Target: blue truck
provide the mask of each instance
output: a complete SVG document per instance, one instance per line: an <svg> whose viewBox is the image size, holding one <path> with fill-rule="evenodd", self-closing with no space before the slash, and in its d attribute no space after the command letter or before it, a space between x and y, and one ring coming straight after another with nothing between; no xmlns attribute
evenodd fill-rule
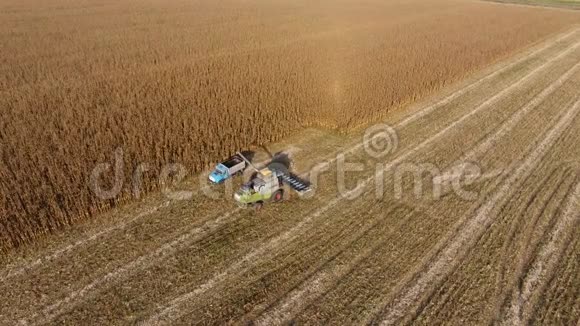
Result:
<svg viewBox="0 0 580 326"><path fill-rule="evenodd" d="M216 168L210 173L209 178L210 182L214 184L218 184L222 183L233 176L242 174L246 167L246 162L243 158L238 155L236 155L221 163L217 164Z"/></svg>

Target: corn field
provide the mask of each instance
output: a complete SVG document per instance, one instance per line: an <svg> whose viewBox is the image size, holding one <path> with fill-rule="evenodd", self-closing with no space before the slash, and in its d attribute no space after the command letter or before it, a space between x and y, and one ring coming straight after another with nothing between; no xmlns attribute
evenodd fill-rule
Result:
<svg viewBox="0 0 580 326"><path fill-rule="evenodd" d="M257 144L273 142L306 126L345 131L376 120L435 91L579 21L577 13L456 0L425 1L329 0L316 2L252 0L248 1L74 0L7 0L0 4L1 29L0 120L0 247L5 251L134 199L128 182L118 197L106 200L98 199L89 187L91 170L99 163L112 162L115 149L122 148L126 180L138 164L149 163L144 182L146 192L158 189L156 174L165 163L179 162L195 173L241 149Z"/></svg>

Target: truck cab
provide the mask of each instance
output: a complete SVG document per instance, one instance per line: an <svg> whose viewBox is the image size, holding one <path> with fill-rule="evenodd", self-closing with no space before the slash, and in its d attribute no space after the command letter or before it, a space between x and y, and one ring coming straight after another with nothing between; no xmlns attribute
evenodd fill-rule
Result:
<svg viewBox="0 0 580 326"><path fill-rule="evenodd" d="M209 180L213 183L217 184L223 182L230 177L229 170L227 167L220 163L216 167L210 174L209 176Z"/></svg>
<svg viewBox="0 0 580 326"><path fill-rule="evenodd" d="M242 174L246 166L246 162L240 156L234 156L229 159L221 163L217 164L215 169L210 173L209 177L209 181L215 184L219 184L230 178L235 175Z"/></svg>

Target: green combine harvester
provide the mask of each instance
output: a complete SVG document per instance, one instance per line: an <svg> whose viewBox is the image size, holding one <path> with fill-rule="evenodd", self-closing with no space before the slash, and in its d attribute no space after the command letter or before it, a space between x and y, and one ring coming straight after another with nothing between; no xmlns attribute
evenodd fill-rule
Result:
<svg viewBox="0 0 580 326"><path fill-rule="evenodd" d="M289 171L289 166L279 162L276 157L267 151L272 160L265 168L258 169L240 153L237 154L244 159L248 165L252 167L255 171L248 182L244 183L240 190L234 194L234 198L239 205L244 208L253 208L259 211L267 201L275 203L283 200L286 186L303 196L312 190L309 183Z"/></svg>

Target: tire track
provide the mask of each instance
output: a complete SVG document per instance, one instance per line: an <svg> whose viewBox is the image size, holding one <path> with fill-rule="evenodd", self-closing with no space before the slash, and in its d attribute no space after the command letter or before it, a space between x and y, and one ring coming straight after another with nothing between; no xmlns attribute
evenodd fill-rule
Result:
<svg viewBox="0 0 580 326"><path fill-rule="evenodd" d="M476 160L486 153L496 145L498 139L505 137L510 132L531 112L558 89L574 75L580 67L580 62L578 62L556 81L551 84L539 94L536 96L521 109L514 114L512 116L493 137L488 137L482 142L468 152L452 166L460 166L460 164ZM447 170L443 175L449 175L452 177L456 177L462 175L462 171Z"/></svg>
<svg viewBox="0 0 580 326"><path fill-rule="evenodd" d="M420 261L425 251L424 247L436 242L443 232L430 232L439 226L436 213L432 213L424 218L416 218L402 228L393 232L394 236L392 243L397 244L399 248L395 252L391 249L381 253L368 263L362 262L360 267L353 271L352 276L346 276L344 281L338 282L336 286L324 294L324 301L312 301L300 312L293 317L291 323L299 323L317 319L321 315L325 315L327 319L321 323L328 324L369 324L373 316L373 311L380 309L382 300L388 293L387 289L396 284L397 280L395 275L399 275L414 266L414 261ZM497 182L491 182L489 186L494 189ZM358 310L358 314L353 314L351 310ZM385 265L379 263L385 261L389 263ZM418 219L426 222L416 223ZM408 236L413 233L413 237ZM420 237L420 241L415 240Z"/></svg>
<svg viewBox="0 0 580 326"><path fill-rule="evenodd" d="M212 288L218 283L223 282L229 275L238 274L243 270L245 270L244 265L256 260L259 257L263 257L272 252L282 244L293 239L310 224L331 208L342 202L342 197L339 196L312 214L304 218L301 222L291 229L277 237L271 240L263 246L251 252L222 272L218 274L191 292L185 294L174 299L158 313L151 317L144 325L158 324L166 320L173 321L181 316L180 307L188 301ZM475 109L471 111L459 119L455 121L438 133L390 162L385 166L384 171L390 171L397 165L404 162L408 158L418 153L443 136L479 112L495 103L499 100L512 92L523 84L529 81L532 77L554 62L574 51L580 44L580 43L575 43L555 57L551 58L541 65L530 72L515 83L485 101ZM356 188L344 194L345 198L357 193L360 189L364 189L375 177L370 177L365 180Z"/></svg>
<svg viewBox="0 0 580 326"><path fill-rule="evenodd" d="M438 282L447 275L463 258L469 249L490 224L500 208L504 206L509 199L512 192L533 172L535 168L568 129L580 111L580 101L577 101L559 120L553 129L546 134L541 136L535 141L539 144L535 149L533 143L530 147L529 152L524 161L504 183L491 199L478 209L476 214L462 227L445 239L452 239L433 260L428 259L433 262L421 268L418 276L413 278L414 285L407 284L400 297L396 298L380 325L392 325L413 310L418 298L422 297L431 284Z"/></svg>
<svg viewBox="0 0 580 326"><path fill-rule="evenodd" d="M517 287L518 277L510 275L508 285L498 284L496 280L503 264L500 259L515 269L529 266L529 259L520 267L516 258L520 255L521 243L532 242L522 255L530 255L537 244L552 227L568 197L578 180L575 173L571 175L569 167L559 165L552 169L546 169L546 165L550 165L555 162L546 160L520 188L516 196L512 197L510 201L493 222L462 262L436 288L434 293L424 300L425 304L415 313L416 319L405 318L405 322L412 322L417 324L430 323L437 321L445 321L449 323L486 324L497 324L500 308L510 302L500 296L499 291L511 293L513 289ZM574 138L573 133L569 132L559 143L568 145L558 147L557 152L551 152L550 157L559 157L558 154L564 152ZM512 241L518 245L506 252L506 234L511 227L511 231L519 230ZM532 226L539 219L538 227ZM578 118L573 127L578 127ZM538 181L538 173L543 177ZM497 290L492 289L495 282ZM511 253L517 257L512 259Z"/></svg>
<svg viewBox="0 0 580 326"><path fill-rule="evenodd" d="M72 252L108 235L117 230L124 230L126 226L170 204L166 202L158 206L151 208L151 211L144 215L140 214L131 219L130 222L115 226L89 234L84 238L62 248L58 248L42 257L13 264L5 267L0 274L0 284L14 277L21 275L25 272L33 269L47 262L56 260ZM421 118L426 116L434 111L438 108L445 105L486 81L533 57L547 49L575 34L579 30L576 28L559 36L553 40L544 42L540 47L535 49L531 52L515 61L508 64L465 87L457 91L434 105L431 105L411 115L398 123L398 127L404 127ZM361 147L359 145L355 150Z"/></svg>
<svg viewBox="0 0 580 326"><path fill-rule="evenodd" d="M522 286L513 293L513 298L510 305L510 310L507 316L504 316L503 324L528 324L534 308L538 300L537 295L543 291L564 250L580 220L580 183L578 183L553 231L551 233L548 243L542 248L530 269L523 279Z"/></svg>
<svg viewBox="0 0 580 326"><path fill-rule="evenodd" d="M90 235L86 238L77 241L64 247L60 248L49 254L43 257L38 258L25 264L14 265L7 267L0 278L0 283L4 283L13 278L22 275L28 271L47 263L58 259L70 253L79 248L97 240L115 231L124 229L128 225L133 223L164 208L169 206L172 203L166 199L162 204L154 206L125 222L123 221L116 225L99 231Z"/></svg>
<svg viewBox="0 0 580 326"><path fill-rule="evenodd" d="M359 264L378 250L380 246L384 245L388 240L377 236L353 258L341 257L338 255L331 260L325 263L318 271L302 282L294 289L289 292L286 300L280 300L276 306L270 306L265 309L259 306L254 308L248 315L254 315L258 313L258 310L264 310L268 313L263 313L257 320L253 321L256 325L267 325L282 324L288 317L293 315L299 311L306 305L314 300L336 283L338 279L342 278L353 270ZM415 212L411 212L402 218L401 223L406 220ZM349 262L345 264L342 264L337 260ZM347 255L345 251L340 253L343 256ZM322 270L328 266L330 270ZM377 224L381 221L376 221ZM372 225L373 229L376 226Z"/></svg>
<svg viewBox="0 0 580 326"><path fill-rule="evenodd" d="M417 311L412 315L406 316L405 320L406 322L410 320L409 318L417 318L426 308L426 302L433 302L433 298L434 294L430 294L423 302L419 307ZM479 247L489 247L489 244L480 244L484 241L488 241L492 236L486 232L486 233L476 240L473 245L467 249L467 253L472 253L473 247L477 243ZM472 288L474 283L478 280L471 279L466 279L464 283L468 285L467 288ZM444 279L448 279L452 273L455 273L459 267L459 265L455 265L457 266L452 267L450 271ZM505 206L497 210L499 211L495 216L505 215L506 208ZM493 219L493 225L496 225L502 221ZM473 300L468 297L464 297L467 302ZM461 298L454 298L455 302L461 301ZM480 259L479 255L475 255L473 259ZM510 203L516 200L512 198L508 200ZM442 317L447 319L451 316L455 316L453 314L447 317ZM487 240L482 240L482 238L487 238ZM464 265L463 261L459 264ZM440 288L440 285L437 285L437 288ZM429 291L436 291L433 289ZM550 202L545 205L551 204Z"/></svg>
<svg viewBox="0 0 580 326"><path fill-rule="evenodd" d="M538 242L545 232L553 227L561 206L565 202L567 195L575 185L576 173L570 178L570 167L560 164L552 169L547 168L555 162L546 159L525 182L517 193L501 211L485 233L476 243L464 260L445 277L441 285L437 284L431 295L425 299L414 317L406 316L405 321L420 324L437 320L452 323L485 324L497 324L498 314L493 312L495 303L501 306L505 299L499 299L500 295L493 288L502 266L500 261L505 235L510 226L521 231L517 233L517 241L533 239L534 244ZM575 153L569 153L569 148L576 138L574 132L570 132L558 142L562 143L556 150L550 153L550 157L559 158L563 152L569 157L575 157ZM513 287L497 285L502 291L510 291L517 283L517 279L511 276ZM530 226L539 215L541 218L537 228ZM543 114L549 117L560 105ZM523 227L514 226L514 220L521 220ZM516 260L505 255L504 260L512 262ZM516 254L518 249L513 248L508 252ZM573 129L578 127L578 119L576 119ZM538 174L543 177L539 181ZM527 233L528 228L534 229ZM541 119L538 124L544 124ZM546 169L548 176L544 177ZM528 233L531 238L527 238Z"/></svg>
<svg viewBox="0 0 580 326"><path fill-rule="evenodd" d="M265 325L275 323L283 323L288 321L292 317L293 313L299 305L304 304L305 296L311 299L319 296L328 289L328 286L332 285L333 279L340 278L346 272L346 268L342 267L334 270L321 272L319 276L311 279L308 283L303 285L302 293L295 291L290 298L266 314L260 317L257 322L258 325ZM535 108L557 89L565 83L577 70L580 66L579 62L555 82L554 82L501 125L494 134L488 136L465 155L450 166L458 166L463 163L474 160L478 157L484 154L496 144L497 140L504 137ZM358 264L359 259L355 258L351 263L355 265Z"/></svg>
<svg viewBox="0 0 580 326"><path fill-rule="evenodd" d="M546 292L542 294L538 304L538 309L534 311L530 323L536 325L547 325L554 324L569 325L578 324L580 321L580 291L577 286L578 282L580 269L579 265L580 259L580 247L578 239L574 237L562 257L566 259L560 263L554 271L553 276L549 282L549 287ZM572 310L564 310L566 307L572 307Z"/></svg>
<svg viewBox="0 0 580 326"><path fill-rule="evenodd" d="M537 226L549 205L553 203L559 206L566 198L559 199L556 197L568 179L570 173L570 169L564 169L562 170L557 168L540 182L527 202L524 208L520 210L515 219L510 224L509 229L504 237L506 239L501 247L499 255L501 260L495 283L495 296L497 299L497 303L490 315L495 316L499 315L502 307L509 293L513 292L518 280L523 272L525 267L528 263L533 250L538 244L539 239L534 240L533 234L538 231ZM537 201L541 201L541 209L538 213L533 211L533 206ZM516 262L513 274L510 276L509 268L512 266L514 261ZM542 193L546 194L547 198L541 198ZM517 254L513 257L509 255L512 252ZM524 232L516 232L523 228ZM568 188L573 187L567 185ZM518 239L523 243L518 242Z"/></svg>
<svg viewBox="0 0 580 326"><path fill-rule="evenodd" d="M366 255L362 251L370 255L373 250L369 250L366 245L369 241L376 249L386 242L386 239L381 239L379 235L383 232L387 232L391 227L391 218L395 218L399 224L406 220L416 212L407 207L395 204L388 206L386 214L382 209L387 205L376 205L368 211L373 217L368 220L372 223L361 228L357 225L348 225L342 228L340 232L348 234L355 230L355 234L360 235L352 241L341 243L339 247L332 244L329 245L333 254L328 256L323 262L318 259L314 262L316 267L306 273L297 280L292 282L293 286L274 296L274 298L256 306L235 323L246 324L253 320L263 310L267 310L280 301L288 294L295 295L300 295L302 285L307 280L319 274L319 272L328 267L337 267L338 262L347 260L350 254L359 252L358 256ZM275 264L276 269L268 273L298 269L312 263L308 260L297 261L293 260L285 264ZM314 246L306 246L302 252L291 251L291 256L308 257L309 250L314 249L318 254L322 254L322 251L318 249ZM244 279L244 282L256 282L258 278ZM316 238L316 235L302 241L304 243L310 243L311 239ZM319 232L324 232L324 226L321 226ZM351 264L347 266L341 265L346 268ZM334 235L338 232L332 232ZM315 256L310 259L316 259ZM282 255L282 259L286 258ZM276 278L276 274L272 277Z"/></svg>
<svg viewBox="0 0 580 326"><path fill-rule="evenodd" d="M529 217L526 213L530 212L531 219L537 218L543 214L532 211L537 205L540 210L544 210L553 203L550 199L560 192L558 187L565 179L566 174L556 170L547 177L534 188L531 195L527 193L522 193L510 199L510 203L497 215L503 218L495 220L489 231L478 240L474 246L475 250L486 248L484 252L473 252L456 268L448 275L437 289L425 300L426 304L419 309L416 314L418 318L415 322L422 322L433 318L437 320L459 320L458 310L453 308L463 302L478 301L469 293L487 283L482 279L488 278L494 280L489 271L478 275L476 271L481 271L483 261L494 261L493 257L497 257L497 252L501 252L501 248L493 248L498 238L502 239L505 228L502 223L514 225L521 219ZM507 208L512 203L516 203L524 200L525 208L521 209L520 204ZM488 309L483 305L481 315L489 316ZM511 210L517 210L516 216L512 222ZM543 197L548 196L539 200L533 199L537 197ZM485 322L480 319L480 323L489 323L489 319ZM470 278L466 275L477 275ZM526 202L528 196L532 198ZM497 299L499 295L491 297ZM472 323L478 321L471 320Z"/></svg>

